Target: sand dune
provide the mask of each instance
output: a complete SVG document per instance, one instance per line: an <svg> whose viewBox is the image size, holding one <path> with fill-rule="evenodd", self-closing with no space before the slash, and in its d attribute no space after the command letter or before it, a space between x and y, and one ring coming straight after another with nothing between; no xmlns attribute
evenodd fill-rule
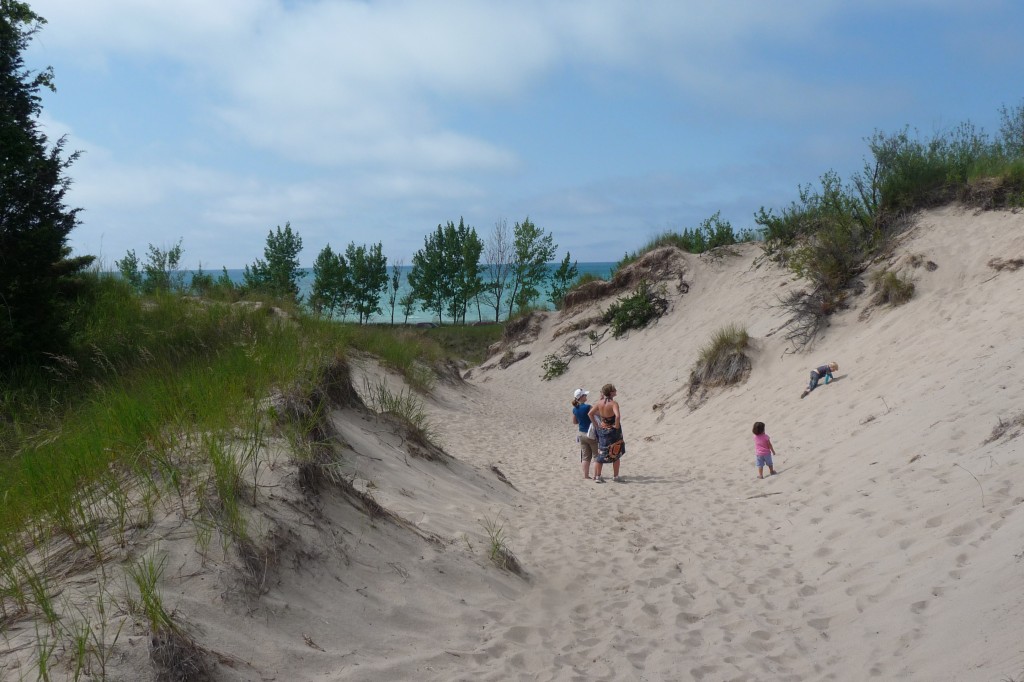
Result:
<svg viewBox="0 0 1024 682"><path fill-rule="evenodd" d="M784 338L778 297L799 283L777 266L757 265L758 245L742 245L715 258L680 255L687 293L666 282L672 310L655 325L617 340L606 334L587 357L573 359L565 376L542 382L541 363L573 334L554 334L608 306L610 299L541 319L538 338L518 347L530 355L502 370L493 358L464 382L440 383L425 405L450 460L414 458L389 423L355 410L337 410L330 418L345 448L345 476L394 516L371 516L347 499L326 493L313 501L299 492L285 453L265 481L277 487L265 506L267 533L279 537L274 567L252 593L219 551L201 562L193 540L167 533L160 546L173 568L163 586L168 600L202 646L219 653L218 680L1020 680L1024 665L1019 626L1024 619L1024 427L1011 421L1024 413L1024 269L995 269L991 259L1024 258L1024 214L946 208L923 214L880 266L912 274L917 294L901 307L873 307L868 294L855 296L809 352L796 353ZM596 392L606 381L617 385L628 451L621 467L627 483L599 485L582 479L569 402L576 386ZM723 323L744 325L754 340L751 375L744 384L712 392L696 410L686 404L688 377L700 348ZM763 420L777 450L778 476L756 479L750 425ZM488 526L500 525L526 574L517 577L488 560ZM151 675L141 630L122 640L121 672ZM838 361L842 379L798 399L811 366ZM356 380L400 382L368 361L355 364Z"/></svg>

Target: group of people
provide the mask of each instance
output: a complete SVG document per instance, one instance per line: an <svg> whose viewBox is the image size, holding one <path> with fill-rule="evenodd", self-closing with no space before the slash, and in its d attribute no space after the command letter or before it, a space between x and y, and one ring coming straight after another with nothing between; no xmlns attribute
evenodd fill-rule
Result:
<svg viewBox="0 0 1024 682"><path fill-rule="evenodd" d="M592 462L594 466L593 480L597 483L604 483L602 472L604 464L611 463L613 468L613 482L624 482L620 472L620 459L626 453L622 434L620 408L615 398L617 392L613 384L607 384L602 388L599 400L593 405L587 403L589 392L581 388L574 390L572 405L573 422L578 428L577 440L580 445L581 467L584 478L589 480ZM758 421L753 424L753 434L755 446L755 464L760 479L764 478L763 468L767 466L770 475L776 475L773 458L775 451L770 438L765 431L765 423ZM837 362L830 362L811 370L809 384L800 397L804 398L817 387L820 381L830 383L839 367Z"/></svg>
<svg viewBox="0 0 1024 682"><path fill-rule="evenodd" d="M611 463L613 471L613 482L624 483L624 477L620 475L620 460L625 454L625 445L622 434L620 409L615 397L617 393L615 386L607 383L601 390L600 398L592 406L588 401L589 392L579 387L574 392L572 404L573 423L579 427L577 439L581 448L581 465L584 478L591 479L590 472L592 461L594 465L594 483L605 483L602 473L604 464Z"/></svg>

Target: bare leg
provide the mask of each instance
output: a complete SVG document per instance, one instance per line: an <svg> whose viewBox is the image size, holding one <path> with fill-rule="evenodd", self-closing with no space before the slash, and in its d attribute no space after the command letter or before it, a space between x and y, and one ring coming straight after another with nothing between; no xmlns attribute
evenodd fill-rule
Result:
<svg viewBox="0 0 1024 682"><path fill-rule="evenodd" d="M758 471L758 477L759 479L763 479L763 466L759 466L757 467Z"/></svg>
<svg viewBox="0 0 1024 682"><path fill-rule="evenodd" d="M585 480L591 478L590 474L591 460L589 459L584 459L582 462L582 468Z"/></svg>

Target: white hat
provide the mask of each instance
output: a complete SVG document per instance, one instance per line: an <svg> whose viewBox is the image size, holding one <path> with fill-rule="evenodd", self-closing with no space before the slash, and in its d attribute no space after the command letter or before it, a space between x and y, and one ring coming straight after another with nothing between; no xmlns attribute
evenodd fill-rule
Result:
<svg viewBox="0 0 1024 682"><path fill-rule="evenodd" d="M577 388L574 392L574 400L578 400L582 396L588 395L589 392L581 388Z"/></svg>

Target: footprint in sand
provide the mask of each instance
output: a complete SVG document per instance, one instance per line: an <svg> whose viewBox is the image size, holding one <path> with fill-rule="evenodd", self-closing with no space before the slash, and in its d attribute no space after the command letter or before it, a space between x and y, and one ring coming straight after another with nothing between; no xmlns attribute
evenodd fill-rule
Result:
<svg viewBox="0 0 1024 682"><path fill-rule="evenodd" d="M825 631L828 627L830 623L831 619L830 617L826 617L822 618L813 618L807 621L807 624L811 627L816 629L820 631Z"/></svg>

